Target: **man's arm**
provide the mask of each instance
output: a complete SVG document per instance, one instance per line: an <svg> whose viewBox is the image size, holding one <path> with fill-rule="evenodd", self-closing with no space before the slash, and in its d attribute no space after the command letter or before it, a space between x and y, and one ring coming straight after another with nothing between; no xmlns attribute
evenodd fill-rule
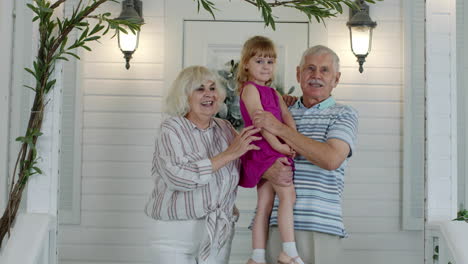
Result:
<svg viewBox="0 0 468 264"><path fill-rule="evenodd" d="M345 142L339 139L330 139L325 142L320 142L309 138L301 134L295 130L281 123L268 112L259 110L254 113L253 121L255 126L263 128L276 136L280 137L300 155L304 156L307 160L320 167L327 170L334 170L338 168L346 158L350 151L349 145Z"/></svg>

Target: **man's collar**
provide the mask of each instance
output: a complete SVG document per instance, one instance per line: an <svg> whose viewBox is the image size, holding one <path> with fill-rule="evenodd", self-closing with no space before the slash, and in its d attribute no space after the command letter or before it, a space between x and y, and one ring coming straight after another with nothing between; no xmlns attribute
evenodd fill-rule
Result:
<svg viewBox="0 0 468 264"><path fill-rule="evenodd" d="M310 108L315 109L317 109L322 110L330 107L336 104L336 103L335 99L331 96L329 97L323 101ZM295 108L307 108L302 102L303 98L302 97L292 106Z"/></svg>

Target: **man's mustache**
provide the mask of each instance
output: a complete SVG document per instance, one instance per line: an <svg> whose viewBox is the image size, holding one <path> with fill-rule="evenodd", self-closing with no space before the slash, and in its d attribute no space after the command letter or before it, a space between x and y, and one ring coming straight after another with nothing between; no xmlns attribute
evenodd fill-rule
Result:
<svg viewBox="0 0 468 264"><path fill-rule="evenodd" d="M307 84L311 85L318 84L322 86L324 86L324 82L320 80L314 79L311 80L307 82L309 83Z"/></svg>

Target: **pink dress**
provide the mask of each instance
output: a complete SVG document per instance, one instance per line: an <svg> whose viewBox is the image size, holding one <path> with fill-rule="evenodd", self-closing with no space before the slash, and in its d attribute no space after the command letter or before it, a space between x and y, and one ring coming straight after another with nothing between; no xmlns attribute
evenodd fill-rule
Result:
<svg viewBox="0 0 468 264"><path fill-rule="evenodd" d="M258 150L252 150L248 152L241 157L242 166L239 185L246 188L251 188L256 186L259 182L264 172L279 158L285 156L272 148L265 138L252 142L261 148ZM271 87L259 85L253 82L247 82L243 85L251 84L256 87L260 95L260 99L264 110L272 113L279 121L283 122L281 114L281 109L278 96L275 90ZM240 100L240 109L244 122L245 127L251 126L253 124L242 98ZM292 159L288 158L289 162L293 164ZM256 136L262 136L259 132Z"/></svg>

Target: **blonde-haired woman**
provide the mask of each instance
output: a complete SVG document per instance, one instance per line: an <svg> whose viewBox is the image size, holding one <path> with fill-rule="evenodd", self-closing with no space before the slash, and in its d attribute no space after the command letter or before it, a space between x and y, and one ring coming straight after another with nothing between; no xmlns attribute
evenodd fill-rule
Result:
<svg viewBox="0 0 468 264"><path fill-rule="evenodd" d="M244 128L238 135L229 122L214 117L225 97L225 92L218 84L216 76L206 68L201 66L192 66L182 70L171 87L166 102L166 112L171 115L161 125L160 133L156 140L152 172L155 185L145 209L146 214L154 219L151 245L154 255L154 263L175 263L179 264L212 263L228 263L234 230L234 223L239 216L234 203L236 198L240 167L239 157L251 149L258 149L252 142L260 138L252 135L260 131L251 127Z"/></svg>

